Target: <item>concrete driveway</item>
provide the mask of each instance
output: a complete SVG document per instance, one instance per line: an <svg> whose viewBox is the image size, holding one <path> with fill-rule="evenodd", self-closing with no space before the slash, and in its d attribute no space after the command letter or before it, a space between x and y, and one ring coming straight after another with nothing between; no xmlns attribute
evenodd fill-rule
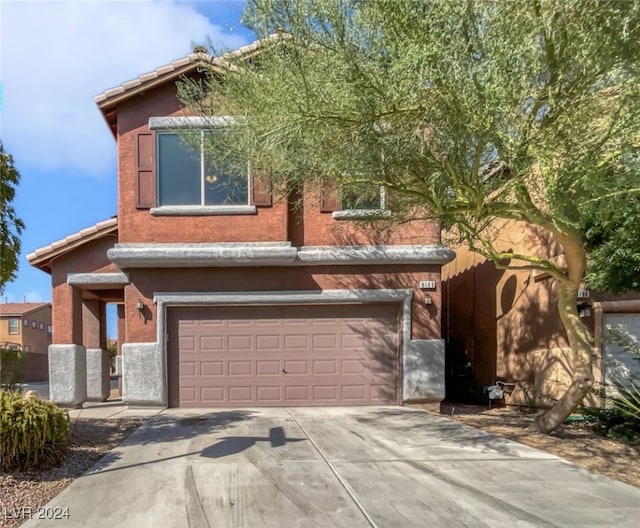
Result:
<svg viewBox="0 0 640 528"><path fill-rule="evenodd" d="M361 408L316 408L197 411L169 410L158 415L128 438L126 442L52 501L48 506L67 507L71 518L58 521L31 521L23 526L160 527L370 527L605 527L637 527L640 516L640 489L587 472L559 458L422 411L396 407L369 407Z"/></svg>

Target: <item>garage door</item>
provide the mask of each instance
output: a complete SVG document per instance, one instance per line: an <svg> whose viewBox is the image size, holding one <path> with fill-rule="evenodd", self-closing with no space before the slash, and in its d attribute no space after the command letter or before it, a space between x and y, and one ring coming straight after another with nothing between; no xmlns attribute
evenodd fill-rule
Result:
<svg viewBox="0 0 640 528"><path fill-rule="evenodd" d="M617 382L623 384L627 381L633 378L640 379L640 363L635 356L630 353L620 346L605 340L605 377L607 382ZM608 328L620 328L632 339L637 343L640 343L640 314L608 314L604 316L605 336Z"/></svg>
<svg viewBox="0 0 640 528"><path fill-rule="evenodd" d="M171 406L209 407L213 406L350 405L398 403L398 305L388 304L346 305L226 307L187 309L173 309L170 315L169 370L169 402Z"/></svg>

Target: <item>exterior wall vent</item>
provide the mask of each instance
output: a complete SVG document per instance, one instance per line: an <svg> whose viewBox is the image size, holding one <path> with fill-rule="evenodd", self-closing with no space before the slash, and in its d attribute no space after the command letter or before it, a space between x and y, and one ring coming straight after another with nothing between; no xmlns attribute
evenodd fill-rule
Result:
<svg viewBox="0 0 640 528"><path fill-rule="evenodd" d="M586 299L590 297L590 291L588 290L579 290L578 293L577 297L581 299Z"/></svg>

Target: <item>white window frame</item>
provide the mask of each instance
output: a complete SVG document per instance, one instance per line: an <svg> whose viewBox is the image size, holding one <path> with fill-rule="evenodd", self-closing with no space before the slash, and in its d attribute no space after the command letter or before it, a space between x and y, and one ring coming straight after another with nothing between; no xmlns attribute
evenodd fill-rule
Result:
<svg viewBox="0 0 640 528"><path fill-rule="evenodd" d="M164 134L177 134L176 129L196 128L200 129L201 136L200 159L201 182L200 189L200 205L160 205L150 209L150 214L155 216L172 215L231 215L254 214L258 211L256 206L251 204L251 196L252 186L250 161L247 161L247 204L221 205L205 205L205 187L204 183L205 173L205 162L203 145L205 132L214 130L218 127L227 126L238 123L237 119L231 116L200 117L196 116L187 116L185 117L153 117L149 119L149 130L156 130L156 152L159 152L159 135ZM158 192L160 188L159 156L156 156L156 180Z"/></svg>
<svg viewBox="0 0 640 528"><path fill-rule="evenodd" d="M332 213L332 217L337 220L345 219L372 218L388 217L392 214L386 207L386 188L382 184L380 187L380 207L373 209L341 209Z"/></svg>
<svg viewBox="0 0 640 528"><path fill-rule="evenodd" d="M11 335L19 335L20 333L20 327L19 318L9 318L8 321L8 334ZM13 325L13 329L12 331L12 327Z"/></svg>

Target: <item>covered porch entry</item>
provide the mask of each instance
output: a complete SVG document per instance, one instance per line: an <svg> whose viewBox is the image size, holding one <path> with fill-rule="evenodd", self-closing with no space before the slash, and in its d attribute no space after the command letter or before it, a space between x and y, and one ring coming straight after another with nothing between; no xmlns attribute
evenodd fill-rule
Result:
<svg viewBox="0 0 640 528"><path fill-rule="evenodd" d="M107 320L106 307L108 303L118 303L118 344L124 337L124 288L129 282L129 276L108 260L107 252L117 241L117 218L114 217L39 249L27 256L28 263L50 274L52 278L52 343L49 347L49 398L61 406L80 407L86 401L105 401L110 395L111 362L107 340Z"/></svg>

